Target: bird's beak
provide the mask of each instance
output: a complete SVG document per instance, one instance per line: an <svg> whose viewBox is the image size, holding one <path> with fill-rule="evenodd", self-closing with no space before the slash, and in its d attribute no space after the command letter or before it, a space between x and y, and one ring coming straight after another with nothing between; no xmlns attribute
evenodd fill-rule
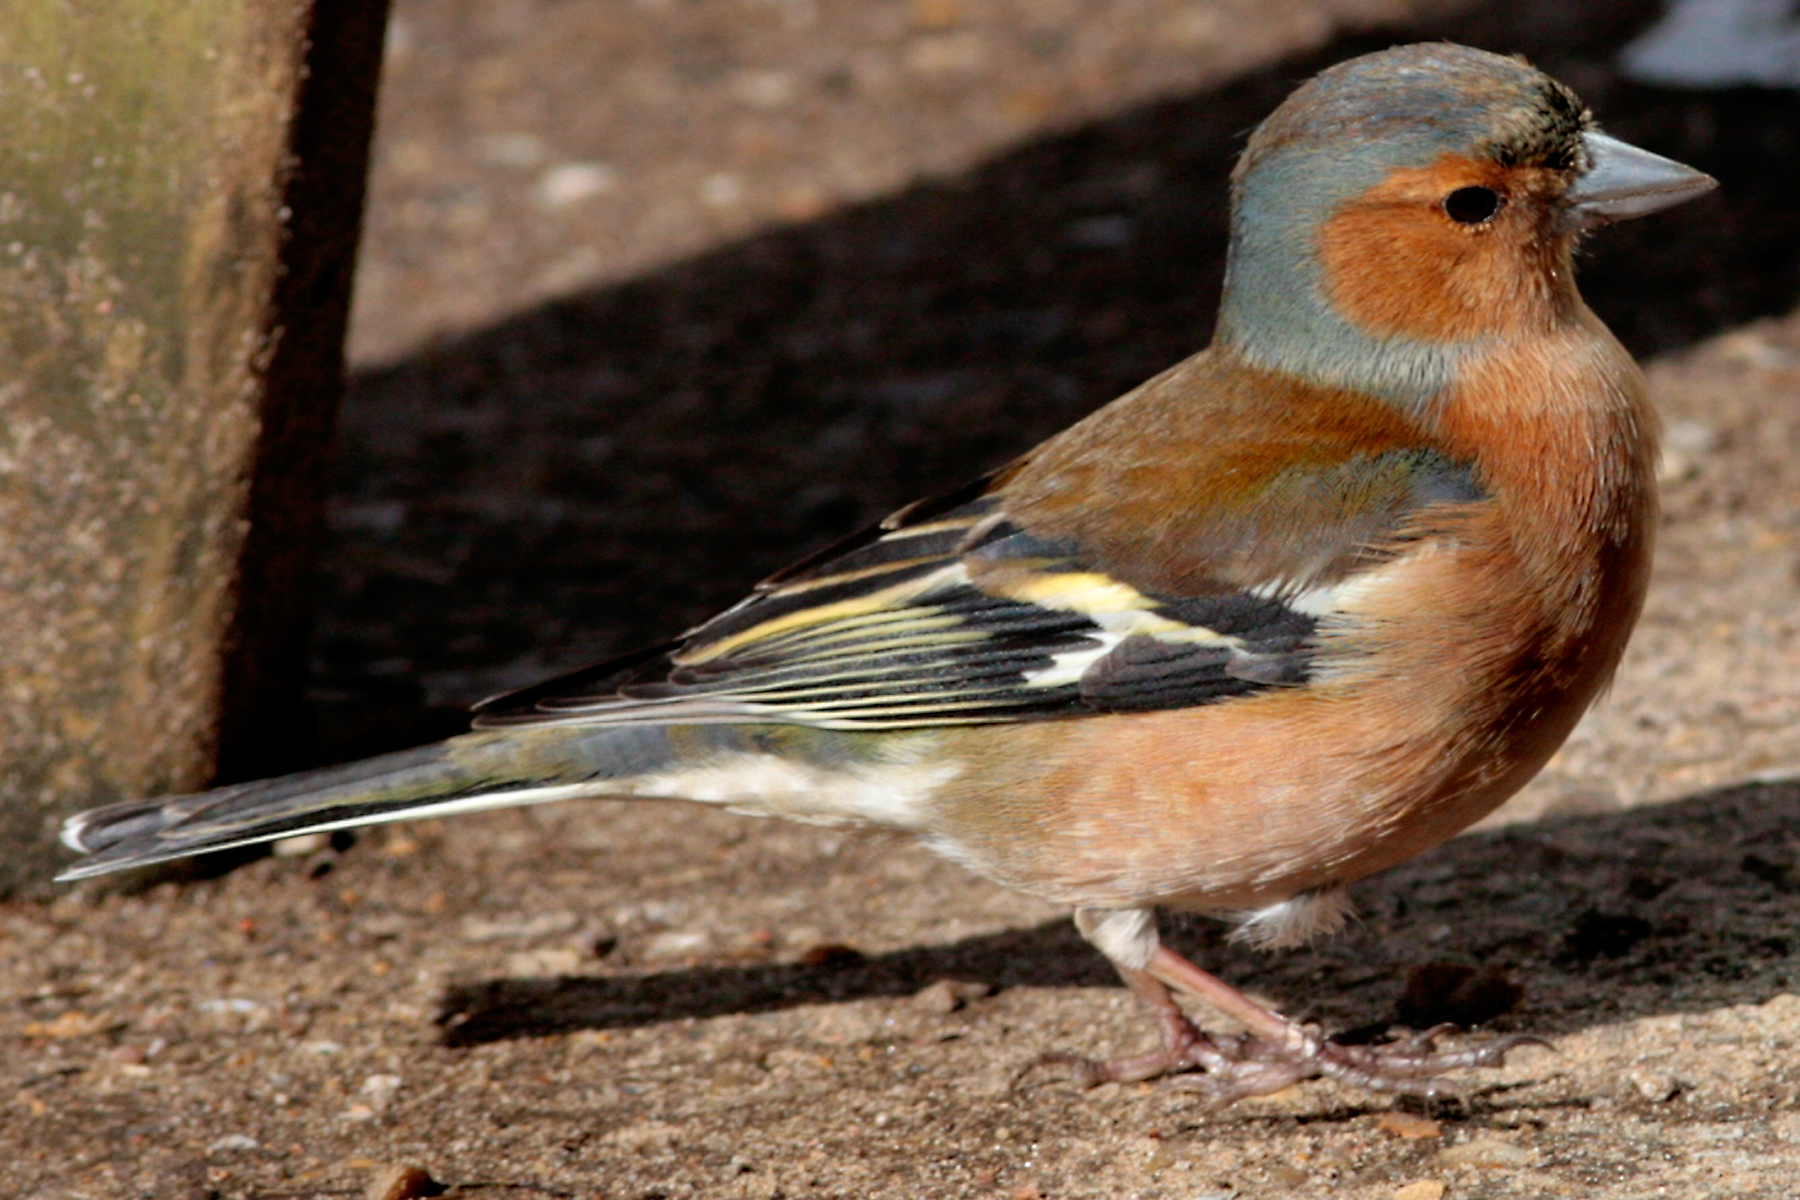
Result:
<svg viewBox="0 0 1800 1200"><path fill-rule="evenodd" d="M1717 187L1717 180L1706 174L1594 130L1581 135L1590 165L1563 194L1570 227L1584 229L1652 213L1693 199Z"/></svg>

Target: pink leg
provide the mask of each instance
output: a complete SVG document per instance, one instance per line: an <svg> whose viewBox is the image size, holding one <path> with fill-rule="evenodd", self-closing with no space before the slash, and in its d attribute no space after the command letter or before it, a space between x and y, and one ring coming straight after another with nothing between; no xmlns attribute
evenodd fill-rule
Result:
<svg viewBox="0 0 1800 1200"><path fill-rule="evenodd" d="M1184 1013L1165 984L1147 972L1118 967L1121 976L1147 1009L1158 1029L1161 1045L1155 1050L1096 1062L1073 1054L1047 1054L1039 1061L1074 1067L1083 1086L1091 1087L1108 1082L1134 1082L1199 1067L1210 1072L1225 1070L1234 1061L1229 1051L1198 1028Z"/></svg>

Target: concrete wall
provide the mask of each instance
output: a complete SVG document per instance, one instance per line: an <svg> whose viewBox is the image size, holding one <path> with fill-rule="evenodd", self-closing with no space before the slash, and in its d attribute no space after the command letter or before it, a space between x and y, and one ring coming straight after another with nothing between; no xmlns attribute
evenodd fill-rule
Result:
<svg viewBox="0 0 1800 1200"><path fill-rule="evenodd" d="M324 453L342 374L341 347L385 5L343 1L191 0L168 4L105 0L80 5L13 0L0 5L0 418L0 895L45 878L56 857L50 842L60 815L98 802L205 786L221 758L237 776L280 768L303 752L297 713L305 627L305 587L317 525Z"/></svg>

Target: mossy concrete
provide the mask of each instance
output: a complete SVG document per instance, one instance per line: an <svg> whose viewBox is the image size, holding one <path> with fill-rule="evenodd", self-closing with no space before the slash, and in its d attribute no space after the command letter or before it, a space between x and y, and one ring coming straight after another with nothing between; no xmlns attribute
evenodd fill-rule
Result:
<svg viewBox="0 0 1800 1200"><path fill-rule="evenodd" d="M268 650L304 637L303 562L317 521L319 467L339 375L347 266L303 298L290 295L295 254L296 189L313 182L298 117L320 90L319 53L343 40L323 6L271 0L190 0L161 6L109 0L77 5L10 0L0 7L0 394L0 841L0 894L44 878L55 861L52 832L62 813L126 796L198 787L213 777L223 711L237 694L272 714L297 684L297 671ZM259 476L273 473L291 482L262 504L287 522L271 572L267 538L252 538ZM347 258L353 244L369 122L335 131L351 145ZM379 48L382 6L354 33ZM311 381L304 395L282 382L290 374ZM255 588L238 587L247 563L256 567ZM372 57L359 88L373 87Z"/></svg>

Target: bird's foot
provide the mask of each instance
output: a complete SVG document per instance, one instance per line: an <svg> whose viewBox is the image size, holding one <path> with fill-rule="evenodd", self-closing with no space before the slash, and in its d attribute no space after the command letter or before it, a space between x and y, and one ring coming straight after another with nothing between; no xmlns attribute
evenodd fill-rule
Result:
<svg viewBox="0 0 1800 1200"><path fill-rule="evenodd" d="M1278 1040L1246 1034L1234 1039L1210 1038L1229 1060L1222 1067L1206 1066L1203 1073L1184 1077L1183 1084L1205 1094L1215 1108L1251 1096L1266 1095L1305 1080L1322 1077L1376 1091L1437 1098L1456 1089L1446 1074L1472 1068L1502 1066L1511 1051L1530 1044L1548 1048L1549 1043L1528 1035L1512 1035L1460 1050L1442 1050L1436 1040L1458 1029L1445 1024L1423 1032L1409 1032L1391 1042L1372 1045L1351 1045L1327 1039L1310 1029L1295 1025Z"/></svg>
<svg viewBox="0 0 1800 1200"><path fill-rule="evenodd" d="M1445 1074L1470 1068L1501 1066L1511 1051L1527 1044L1547 1046L1541 1039L1516 1034L1462 1050L1438 1050L1436 1041L1455 1027L1442 1025L1376 1045L1354 1045L1326 1039L1315 1027L1301 1025L1254 1000L1165 947L1156 948L1145 969L1119 967L1122 976L1144 1002L1161 1031L1162 1049L1155 1054L1120 1061L1123 1068L1154 1074L1182 1073L1183 1085L1206 1094L1214 1108L1242 1098L1269 1094L1308 1079L1323 1077L1374 1090L1433 1098L1453 1090ZM1248 1032L1232 1037L1205 1034L1192 1025L1175 1002L1171 988L1198 998L1238 1021ZM1096 1070L1097 1081L1131 1076L1108 1073L1120 1067L1102 1063Z"/></svg>
<svg viewBox="0 0 1800 1200"><path fill-rule="evenodd" d="M1177 1014L1162 1020L1162 1045L1153 1051L1101 1060L1095 1060L1069 1053L1049 1053L1040 1057L1033 1066L1058 1066L1070 1069L1079 1085L1088 1088L1111 1082L1135 1082L1197 1070L1212 1072L1228 1069L1239 1061L1229 1044L1222 1043L1202 1031L1184 1016Z"/></svg>
<svg viewBox="0 0 1800 1200"><path fill-rule="evenodd" d="M1208 1034L1186 1021L1165 1023L1163 1045L1150 1052L1097 1061L1070 1054L1048 1054L1034 1064L1070 1068L1083 1088L1110 1082L1134 1082L1167 1076L1179 1077L1178 1086L1204 1095L1210 1108L1221 1108L1240 1099L1271 1094L1306 1080L1324 1077L1372 1090L1435 1098L1454 1089L1446 1074L1471 1068L1503 1066L1509 1052L1527 1045L1549 1047L1547 1041L1527 1035L1513 1035L1464 1049L1441 1050L1436 1040L1458 1029L1445 1024L1423 1032L1409 1032L1390 1042L1368 1046L1339 1043L1294 1023L1278 1038Z"/></svg>

